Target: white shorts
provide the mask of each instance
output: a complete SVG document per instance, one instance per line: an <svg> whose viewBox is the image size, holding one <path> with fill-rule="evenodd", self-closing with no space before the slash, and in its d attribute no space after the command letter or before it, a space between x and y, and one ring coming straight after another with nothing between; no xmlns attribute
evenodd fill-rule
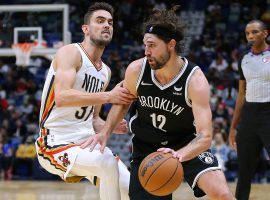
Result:
<svg viewBox="0 0 270 200"><path fill-rule="evenodd" d="M76 174L69 173L74 165L75 164L82 166L86 166L90 167L91 166L99 168L100 161L102 163L101 157L104 157L104 155L113 156L112 151L106 146L104 152L102 155L99 149L100 146L98 144L92 152L87 148L83 149L79 146L75 144L67 144L59 145L56 147L50 147L48 146L45 148L40 145L40 138L36 141L37 157L39 162L42 167L52 174L59 175L62 179L66 180L67 177L77 176L82 173ZM93 176L98 175L93 172ZM77 160L78 155L82 155L78 158ZM84 175L85 177L90 173Z"/></svg>
<svg viewBox="0 0 270 200"><path fill-rule="evenodd" d="M82 149L78 144L63 144L56 145L52 147L46 144L46 136L37 138L36 145L37 155L40 165L49 172L53 174L58 175L67 182L79 182L82 178L86 178L94 184L95 184L94 178L95 176L100 177L109 177L114 180L119 181L119 185L121 193L121 199L129 199L128 194L129 182L130 176L129 172L123 162L113 155L112 151L106 146L103 153L100 152L100 145L96 145L95 149L91 153L89 148ZM112 162L116 164L117 169L118 167L117 174L114 167L109 167Z"/></svg>
<svg viewBox="0 0 270 200"><path fill-rule="evenodd" d="M64 180L68 177L74 176L75 175L69 173L75 163L78 154L83 153L83 152L87 154L92 158L96 157L99 153L98 150L93 150L93 152L89 152L89 148L83 149L78 146L70 145L66 145L55 148L47 149L44 153L40 154L40 149L38 145L38 142L36 142L36 147L38 155L37 156L39 162L41 166L49 172L53 174L58 175ZM105 154L109 153L108 154L112 155L112 153L107 147L104 152Z"/></svg>

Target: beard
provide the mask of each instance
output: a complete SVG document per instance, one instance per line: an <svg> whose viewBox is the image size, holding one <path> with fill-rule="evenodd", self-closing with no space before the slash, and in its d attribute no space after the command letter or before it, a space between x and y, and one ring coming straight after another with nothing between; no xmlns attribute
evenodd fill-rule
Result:
<svg viewBox="0 0 270 200"><path fill-rule="evenodd" d="M98 37L100 38L90 37L91 38L90 40L98 47L103 48L105 47L111 42L112 38L113 37L106 37L106 38L103 36Z"/></svg>
<svg viewBox="0 0 270 200"><path fill-rule="evenodd" d="M151 68L151 69L156 70L163 68L166 63L167 63L170 58L170 55L167 51L165 54L158 59L153 57L146 58L148 59L149 62L150 60L149 64Z"/></svg>

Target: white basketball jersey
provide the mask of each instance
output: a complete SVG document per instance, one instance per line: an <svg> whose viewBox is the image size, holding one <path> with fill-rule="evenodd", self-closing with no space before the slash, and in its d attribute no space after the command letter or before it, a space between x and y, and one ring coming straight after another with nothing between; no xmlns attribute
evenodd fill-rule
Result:
<svg viewBox="0 0 270 200"><path fill-rule="evenodd" d="M95 134L92 123L93 117L94 106L78 107L56 107L55 102L54 85L55 71L52 63L48 72L43 90L42 97L40 113L40 128L45 128L49 130L50 134L49 133L50 138L48 138L48 145L54 145L79 141L88 137L92 134ZM97 69L91 61L83 47L79 44L73 44L78 48L81 54L82 59L82 63L81 67L77 73L75 82L73 86L73 89L90 93L101 92L108 83L109 77L109 72L106 65L103 62L101 69Z"/></svg>

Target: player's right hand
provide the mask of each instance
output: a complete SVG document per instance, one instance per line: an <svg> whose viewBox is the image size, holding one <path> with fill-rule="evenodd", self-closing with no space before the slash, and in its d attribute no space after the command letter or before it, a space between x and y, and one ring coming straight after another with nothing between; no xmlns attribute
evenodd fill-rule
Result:
<svg viewBox="0 0 270 200"><path fill-rule="evenodd" d="M136 97L130 93L127 89L122 87L121 83L117 84L109 93L109 99L110 97L109 103L118 104L130 104L134 99L135 101Z"/></svg>
<svg viewBox="0 0 270 200"><path fill-rule="evenodd" d="M236 139L236 130L232 128L231 127L229 134L229 141L230 147L234 149L235 151L237 146Z"/></svg>

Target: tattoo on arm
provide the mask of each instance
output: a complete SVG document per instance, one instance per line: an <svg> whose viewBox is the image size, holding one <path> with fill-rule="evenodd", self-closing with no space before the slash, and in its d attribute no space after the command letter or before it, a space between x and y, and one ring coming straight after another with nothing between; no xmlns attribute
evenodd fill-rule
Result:
<svg viewBox="0 0 270 200"><path fill-rule="evenodd" d="M190 144L194 144L195 143L202 138L202 134L197 134L197 135L190 143Z"/></svg>

